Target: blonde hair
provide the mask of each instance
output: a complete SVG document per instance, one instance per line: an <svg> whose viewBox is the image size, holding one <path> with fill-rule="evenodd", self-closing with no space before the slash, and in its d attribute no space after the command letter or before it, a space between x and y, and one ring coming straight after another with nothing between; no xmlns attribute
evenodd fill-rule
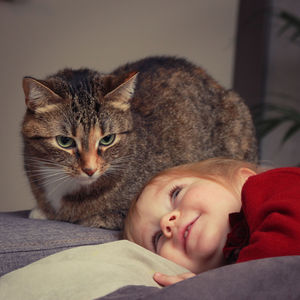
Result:
<svg viewBox="0 0 300 300"><path fill-rule="evenodd" d="M258 172L258 166L249 162L235 159L216 157L193 163L181 165L164 170L153 177L144 187L138 196L132 202L125 221L123 235L125 239L130 239L131 220L136 208L136 204L145 187L149 185L160 183L163 178L175 178L173 179L184 177L197 177L211 180L223 185L226 188L239 195L241 187L237 186L238 180L237 176L240 169L245 168L249 169L256 173Z"/></svg>

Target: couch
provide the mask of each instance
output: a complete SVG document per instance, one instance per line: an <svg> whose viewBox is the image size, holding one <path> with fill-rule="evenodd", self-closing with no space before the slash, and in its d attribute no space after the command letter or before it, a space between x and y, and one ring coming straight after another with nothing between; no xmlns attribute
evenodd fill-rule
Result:
<svg viewBox="0 0 300 300"><path fill-rule="evenodd" d="M0 299L84 299L194 299L300 299L300 256L289 256L264 259L226 266L205 272L194 277L171 286L163 288L159 287L152 279L153 271L160 271L172 274L181 271L180 267L130 242L120 240L120 232L96 228L91 228L59 221L27 219L29 211L1 212L0 215L0 289Z"/></svg>

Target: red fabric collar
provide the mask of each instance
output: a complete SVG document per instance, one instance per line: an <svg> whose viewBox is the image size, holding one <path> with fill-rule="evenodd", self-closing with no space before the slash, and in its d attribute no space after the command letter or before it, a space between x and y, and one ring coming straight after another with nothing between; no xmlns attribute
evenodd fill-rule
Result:
<svg viewBox="0 0 300 300"><path fill-rule="evenodd" d="M236 262L238 256L241 249L246 246L249 242L249 229L243 211L239 213L231 213L229 216L229 222L232 229L230 233L228 234L226 243L223 252L225 259L226 263L229 264Z"/></svg>

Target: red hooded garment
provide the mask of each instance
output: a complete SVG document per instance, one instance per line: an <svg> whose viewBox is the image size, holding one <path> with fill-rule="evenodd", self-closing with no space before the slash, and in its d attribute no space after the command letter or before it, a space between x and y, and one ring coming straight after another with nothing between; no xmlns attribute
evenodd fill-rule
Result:
<svg viewBox="0 0 300 300"><path fill-rule="evenodd" d="M257 259L271 257L293 255L300 255L300 168L277 168L248 178L242 189L242 208L240 213L234 213L229 216L232 229L228 236L227 242L223 250L225 258L228 263L241 262Z"/></svg>

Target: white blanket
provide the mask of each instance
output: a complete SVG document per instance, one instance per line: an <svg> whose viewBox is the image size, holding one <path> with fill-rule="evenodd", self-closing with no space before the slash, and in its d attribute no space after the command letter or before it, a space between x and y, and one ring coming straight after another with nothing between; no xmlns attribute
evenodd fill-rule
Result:
<svg viewBox="0 0 300 300"><path fill-rule="evenodd" d="M154 272L157 271L168 274L176 274L188 271L184 268L153 253L129 241L123 240L99 245L78 247L63 251L47 257L24 267L7 274L0 278L0 299L6 300L63 299L94 299L105 295L121 287L128 285L136 285L159 286L152 278Z"/></svg>

